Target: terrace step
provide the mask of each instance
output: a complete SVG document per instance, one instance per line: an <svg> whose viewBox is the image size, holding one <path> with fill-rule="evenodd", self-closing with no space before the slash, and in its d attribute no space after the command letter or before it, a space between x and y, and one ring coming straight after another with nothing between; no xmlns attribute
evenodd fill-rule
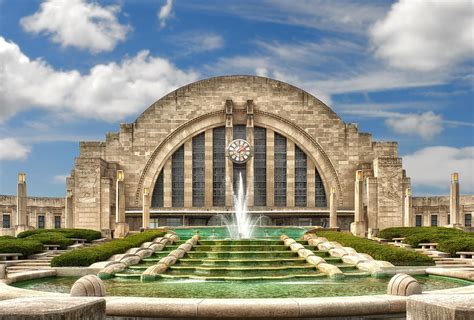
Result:
<svg viewBox="0 0 474 320"><path fill-rule="evenodd" d="M244 245L197 245L193 247L193 251L250 251L281 251L288 250L286 246L281 244L277 245L271 244L273 245L252 245L246 244Z"/></svg>

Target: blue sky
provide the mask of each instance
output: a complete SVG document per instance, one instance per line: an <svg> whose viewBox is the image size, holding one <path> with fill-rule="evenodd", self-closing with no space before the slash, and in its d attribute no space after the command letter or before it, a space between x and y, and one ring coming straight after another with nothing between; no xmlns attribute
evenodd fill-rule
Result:
<svg viewBox="0 0 474 320"><path fill-rule="evenodd" d="M399 151L416 195L448 194L450 172L460 171L461 193L474 193L474 112L473 75L474 2L470 0L444 1L403 0L399 1L289 1L283 0L249 1L112 0L104 1L74 0L0 0L0 194L16 194L16 173L26 171L30 195L61 196L65 194L64 179L70 172L81 140L104 140L106 132L117 131L120 122L131 122L152 103L170 91L195 80L226 74L255 74L282 80L302 88L324 101L339 114L344 121L358 123L360 131L372 133L374 140L399 141Z"/></svg>

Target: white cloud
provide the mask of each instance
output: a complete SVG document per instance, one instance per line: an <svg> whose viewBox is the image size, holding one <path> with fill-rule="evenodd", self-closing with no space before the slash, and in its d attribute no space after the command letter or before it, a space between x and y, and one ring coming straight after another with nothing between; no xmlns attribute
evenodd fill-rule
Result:
<svg viewBox="0 0 474 320"><path fill-rule="evenodd" d="M166 26L167 19L168 19L171 14L174 0L166 0L166 3L161 7L159 13L158 11L158 16L160 23L160 25L162 28Z"/></svg>
<svg viewBox="0 0 474 320"><path fill-rule="evenodd" d="M55 175L53 178L53 182L57 184L65 184L67 176L68 177L70 176L68 175Z"/></svg>
<svg viewBox="0 0 474 320"><path fill-rule="evenodd" d="M51 36L53 42L58 43L65 48L70 46L89 50L92 52L109 51L113 49L119 41L124 41L130 28L129 26L120 24L117 19L117 15L120 10L120 6L108 6L104 7L95 2L89 2L86 0L46 0L41 5L39 11L30 16L22 18L20 22L24 30L36 34L43 33Z"/></svg>
<svg viewBox="0 0 474 320"><path fill-rule="evenodd" d="M413 114L401 115L400 117L390 118L385 120L386 125L396 132L396 133L410 135L417 135L421 137L426 140L430 140L437 135L443 131L442 120L441 116L430 111L420 114Z"/></svg>
<svg viewBox="0 0 474 320"><path fill-rule="evenodd" d="M415 135L419 136L425 140L430 140L443 131L445 124L455 126L465 126L474 127L474 123L468 122L447 120L443 119L442 115L429 111L424 112L420 114L395 112L382 110L384 108L396 107L399 104L393 105L381 105L382 109L375 104L364 106L355 103L354 105L341 105L343 106L337 109L343 114L353 115L365 118L378 118L385 119L385 124L391 129L399 134L410 135ZM415 103L410 106L417 106L417 104Z"/></svg>
<svg viewBox="0 0 474 320"><path fill-rule="evenodd" d="M223 47L225 42L222 36L218 34L211 32L190 32L188 33L182 33L172 37L170 39L172 43L177 45L180 49L179 54L184 54L184 55L196 53L205 52L211 51L219 49Z"/></svg>
<svg viewBox="0 0 474 320"><path fill-rule="evenodd" d="M474 146L458 148L443 146L434 146L421 149L412 154L402 156L403 160L403 165L414 186L425 186L443 190L449 189L450 179L450 174L457 171L460 175L460 186L463 193L474 193Z"/></svg>
<svg viewBox="0 0 474 320"><path fill-rule="evenodd" d="M11 138L0 138L0 161L5 160L5 161L12 160L25 160L30 152L31 151L30 147L22 144L15 139Z"/></svg>
<svg viewBox="0 0 474 320"><path fill-rule="evenodd" d="M90 69L88 73L82 74L76 70L66 71L56 70L45 62L41 60L30 60L15 43L9 42L0 36L0 106L0 120L12 115L17 112L35 107L65 113L69 113L86 118L97 118L108 121L120 120L143 109L158 98L174 89L197 79L197 74L192 71L186 72L177 68L167 60L159 57L151 56L148 51L141 51L135 57L126 58L119 63L99 64Z"/></svg>
<svg viewBox="0 0 474 320"><path fill-rule="evenodd" d="M386 17L376 23L371 30L371 37L375 47L376 56L385 59L394 67L422 71L430 71L445 68L472 57L474 53L473 39L474 29L474 6L472 0L443 1L431 0L401 0L394 4Z"/></svg>

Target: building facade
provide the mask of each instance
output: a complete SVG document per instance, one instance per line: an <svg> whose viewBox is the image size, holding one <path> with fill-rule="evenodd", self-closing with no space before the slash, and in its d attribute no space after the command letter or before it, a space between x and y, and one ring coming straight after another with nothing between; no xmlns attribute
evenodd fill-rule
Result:
<svg viewBox="0 0 474 320"><path fill-rule="evenodd" d="M397 143L372 141L371 134L359 132L357 125L345 123L324 103L301 89L276 80L254 76L223 76L195 82L171 92L150 106L133 123L120 125L120 131L108 133L103 142L81 142L79 155L67 181L67 196L56 200L62 204L62 223L69 227L88 228L121 234L144 227L187 225L206 225L216 223L213 217L233 211L233 196L240 178L245 187L250 214L266 216L266 222L275 225L322 225L350 229L358 235L393 226L416 225L421 201L410 196L410 178L406 176L397 152ZM459 202L459 186L456 225L465 215ZM444 208L446 200L430 200L428 205L442 203L437 207ZM443 221L439 209L439 225ZM474 202L471 196L468 207Z"/></svg>

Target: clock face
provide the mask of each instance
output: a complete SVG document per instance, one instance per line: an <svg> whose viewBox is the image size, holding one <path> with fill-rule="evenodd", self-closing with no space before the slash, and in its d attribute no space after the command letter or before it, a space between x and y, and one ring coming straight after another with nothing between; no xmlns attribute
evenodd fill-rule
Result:
<svg viewBox="0 0 474 320"><path fill-rule="evenodd" d="M244 163L249 160L249 159L251 155L251 149L250 145L246 140L242 139L238 139L234 140L228 145L227 150L227 154L234 163Z"/></svg>

